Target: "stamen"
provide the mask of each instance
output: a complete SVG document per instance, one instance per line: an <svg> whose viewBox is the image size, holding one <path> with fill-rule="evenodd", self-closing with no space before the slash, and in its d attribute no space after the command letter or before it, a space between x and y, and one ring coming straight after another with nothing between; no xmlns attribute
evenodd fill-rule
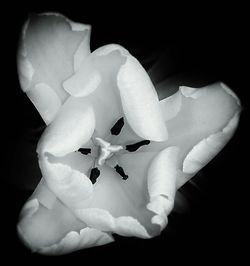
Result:
<svg viewBox="0 0 250 266"><path fill-rule="evenodd" d="M123 126L124 126L124 119L123 117L119 119L111 129L111 131L110 129L112 135L119 135L121 131Z"/></svg>
<svg viewBox="0 0 250 266"><path fill-rule="evenodd" d="M94 168L92 168L91 171L90 175L90 179L93 185L94 183L95 185L97 178L98 178L100 174L100 170L96 167Z"/></svg>
<svg viewBox="0 0 250 266"><path fill-rule="evenodd" d="M126 175L123 169L123 168L118 165L117 164L114 168L118 174L122 176L123 180L124 180L128 179L128 175Z"/></svg>
<svg viewBox="0 0 250 266"><path fill-rule="evenodd" d="M150 141L148 140L144 140L139 142L138 142L134 144L126 145L126 150L130 151L128 152L133 152L140 148L141 146L150 144Z"/></svg>
<svg viewBox="0 0 250 266"><path fill-rule="evenodd" d="M85 155L89 154L90 152L91 154L91 148L82 148L78 149L79 152Z"/></svg>

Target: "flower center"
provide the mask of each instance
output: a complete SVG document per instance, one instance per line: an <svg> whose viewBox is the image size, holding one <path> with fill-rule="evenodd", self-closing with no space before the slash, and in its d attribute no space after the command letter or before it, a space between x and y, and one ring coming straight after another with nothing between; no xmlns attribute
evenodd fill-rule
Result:
<svg viewBox="0 0 250 266"><path fill-rule="evenodd" d="M93 167L90 172L90 179L93 184L95 183L100 174L100 171L98 167L106 163L109 167L113 168L122 178L123 180L127 180L128 176L125 172L123 168L119 164L115 157L114 160L110 160L106 162L106 160L110 159L114 154L120 152L118 151L124 150L124 152L135 152L143 146L151 144L149 140L144 140L131 144L123 146L121 145L113 145L105 140L99 137L92 137L92 142L93 140L94 145L98 147L98 153L95 158L95 162ZM119 135L124 125L124 120L122 116L115 124L110 131L111 135ZM91 154L91 148L80 148L78 151L85 155Z"/></svg>
<svg viewBox="0 0 250 266"><path fill-rule="evenodd" d="M110 143L102 139L103 138L96 137L95 139L95 143L99 148L99 155L97 159L97 164L99 165L103 165L107 159L111 158L114 154L115 153L116 153L123 149L123 146L119 145L113 145Z"/></svg>

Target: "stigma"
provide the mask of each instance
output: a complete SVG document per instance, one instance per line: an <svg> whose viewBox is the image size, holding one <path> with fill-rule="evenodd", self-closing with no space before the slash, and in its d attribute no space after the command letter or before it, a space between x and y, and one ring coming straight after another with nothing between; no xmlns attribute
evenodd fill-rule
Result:
<svg viewBox="0 0 250 266"><path fill-rule="evenodd" d="M111 158L114 154L122 150L123 148L123 146L119 145L113 145L110 143L102 139L103 138L96 137L95 140L95 146L96 144L99 148L99 155L97 159L97 164L99 165L103 165L107 159Z"/></svg>

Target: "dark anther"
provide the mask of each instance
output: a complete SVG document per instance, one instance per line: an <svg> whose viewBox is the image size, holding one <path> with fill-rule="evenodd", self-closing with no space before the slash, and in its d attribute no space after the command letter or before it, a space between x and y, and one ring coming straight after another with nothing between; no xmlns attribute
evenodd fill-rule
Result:
<svg viewBox="0 0 250 266"><path fill-rule="evenodd" d="M80 148L78 151L83 154L86 155L90 153L91 153L91 149L89 148Z"/></svg>
<svg viewBox="0 0 250 266"><path fill-rule="evenodd" d="M124 180L128 179L128 175L126 175L123 169L123 168L118 165L117 164L114 168L118 174L122 176L123 180Z"/></svg>
<svg viewBox="0 0 250 266"><path fill-rule="evenodd" d="M138 142L134 144L128 145L126 145L126 150L130 151L128 152L133 152L140 148L141 146L150 144L150 141L148 140L145 140Z"/></svg>
<svg viewBox="0 0 250 266"><path fill-rule="evenodd" d="M100 170L96 167L94 168L92 168L91 171L90 175L90 179L92 183L92 184L96 183L96 181L100 174Z"/></svg>
<svg viewBox="0 0 250 266"><path fill-rule="evenodd" d="M112 135L119 135L123 126L124 126L124 121L123 117L119 119L111 129L111 131L110 129Z"/></svg>

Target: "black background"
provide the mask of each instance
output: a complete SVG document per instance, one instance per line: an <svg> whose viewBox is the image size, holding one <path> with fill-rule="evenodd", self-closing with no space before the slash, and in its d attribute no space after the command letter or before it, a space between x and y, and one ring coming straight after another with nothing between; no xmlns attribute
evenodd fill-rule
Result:
<svg viewBox="0 0 250 266"><path fill-rule="evenodd" d="M97 3L90 5L83 4L78 6L58 7L47 6L33 7L29 5L6 9L2 27L2 61L3 72L2 81L1 127L3 132L2 145L3 166L1 192L2 200L1 222L3 223L1 237L2 253L9 259L17 259L20 263L30 261L75 262L88 263L112 261L119 264L126 259L131 264L135 259L142 262L152 259L156 264L160 261L169 262L169 260L191 262L197 261L202 265L209 260L230 261L234 259L239 263L245 254L248 241L246 214L248 213L248 183L249 173L247 169L249 156L248 147L248 116L249 86L247 81L248 58L247 22L244 11L234 8L229 11L228 6L203 6L198 10L180 9L180 6L152 4L148 8L141 7L137 8L128 3L118 3L114 6L102 7ZM234 137L226 147L194 180L197 187L189 183L180 190L191 208L185 213L173 212L169 219L169 226L159 237L149 240L116 237L118 241L110 245L84 250L65 256L52 258L30 253L19 241L16 235L15 227L20 209L31 192L24 189L23 178L26 167L38 168L33 158L21 156L26 143L34 146L41 131L34 134L34 129L44 124L35 109L21 90L18 81L16 69L16 51L20 30L30 12L54 11L62 13L73 20L92 25L91 49L110 43L118 43L126 48L148 68L152 62L145 62L146 58L164 53L166 59L164 64L169 71L169 76L186 71L191 72L194 80L222 80L232 88L242 101L243 110L239 127Z"/></svg>

